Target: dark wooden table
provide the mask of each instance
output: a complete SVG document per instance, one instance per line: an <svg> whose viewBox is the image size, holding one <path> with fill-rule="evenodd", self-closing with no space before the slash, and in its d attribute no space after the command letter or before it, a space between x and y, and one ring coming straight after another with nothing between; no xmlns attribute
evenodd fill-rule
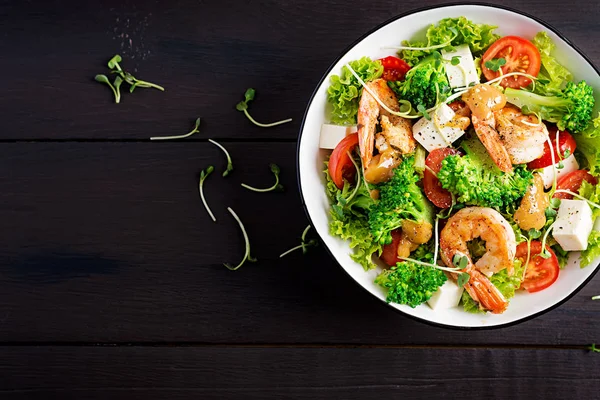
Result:
<svg viewBox="0 0 600 400"><path fill-rule="evenodd" d="M463 331L433 327L408 318L379 303L348 278L322 247L278 259L279 253L295 245L307 221L298 194L295 163L296 141L303 113L315 85L332 60L361 34L396 14L441 1L228 1L0 1L0 76L2 121L0 143L0 399L159 399L254 399L499 398L598 398L600 355L589 352L586 346L600 340L600 303L589 299L600 292L598 277L564 305L531 321L498 331ZM596 63L600 64L600 10L594 1L509 1L502 3L540 17L564 33ZM143 78L165 85L165 93L141 89L114 105L109 89L93 81L94 74L106 72L105 62L115 53L123 54L124 65ZM212 224L200 202L196 186L199 171L212 163L220 172L225 158L206 138L218 139L231 151L236 171L226 180L215 174L208 179L206 193L219 222ZM294 122L272 129L255 128L234 107L248 86L259 90L252 107L255 118L267 121L291 116ZM231 273L221 262L238 262L243 252L243 238L225 207L233 207L246 225L258 261ZM286 193L253 194L238 187L241 182L267 186L272 180L269 162L280 164ZM200 135L176 142L149 142L148 137L186 133L196 117L203 117Z"/></svg>

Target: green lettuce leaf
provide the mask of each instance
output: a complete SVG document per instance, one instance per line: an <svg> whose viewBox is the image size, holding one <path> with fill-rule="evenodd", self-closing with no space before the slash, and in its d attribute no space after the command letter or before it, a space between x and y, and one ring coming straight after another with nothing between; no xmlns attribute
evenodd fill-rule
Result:
<svg viewBox="0 0 600 400"><path fill-rule="evenodd" d="M577 144L576 157L580 163L580 167L588 169L593 176L600 176L600 114L583 132L574 135Z"/></svg>
<svg viewBox="0 0 600 400"><path fill-rule="evenodd" d="M328 102L332 105L331 122L340 125L349 125L356 124L356 120L360 95L362 91L362 87L358 81L346 66L343 66L341 75L333 75L330 79L330 85L327 91L327 96ZM372 60L366 56L349 63L353 70L366 82L379 78L383 72L383 65L377 60Z"/></svg>
<svg viewBox="0 0 600 400"><path fill-rule="evenodd" d="M533 39L533 43L539 51L541 56L541 67L535 87L534 92L543 95L552 95L558 93L568 81L572 81L573 75L562 65L558 61L551 53L554 51L555 45L546 32L542 31L537 33Z"/></svg>
<svg viewBox="0 0 600 400"><path fill-rule="evenodd" d="M600 185L594 185L584 180L579 190L579 194L590 201L600 205ZM591 206L592 210L592 218L594 219L600 216L600 209Z"/></svg>
<svg viewBox="0 0 600 400"><path fill-rule="evenodd" d="M600 256L600 231L592 231L588 239L588 245L587 249L581 252L581 258L580 267L582 268L587 266L591 264L596 258Z"/></svg>
<svg viewBox="0 0 600 400"><path fill-rule="evenodd" d="M457 46L463 44L468 44L474 56L482 54L499 36L493 33L497 26L482 24L477 24L462 16L457 18L447 18L440 20L437 26L432 24L427 30L426 35L426 41L404 41L402 46L419 47L425 47L443 44L449 42L451 46ZM431 53L431 51L410 50L405 50L401 52L401 56L408 64L412 66Z"/></svg>
<svg viewBox="0 0 600 400"><path fill-rule="evenodd" d="M325 171L327 182L327 194L331 203L330 214L330 233L343 239L350 241L350 248L354 250L350 256L353 260L361 265L366 270L372 269L376 267L372 260L372 254L380 254L382 250L382 246L375 241L371 233L368 218L368 210L374 202L370 195L369 189L365 186L361 170L358 171L359 175L356 180L360 185L358 191L354 193L355 186L346 181L342 190L339 190L332 180L327 168Z"/></svg>
<svg viewBox="0 0 600 400"><path fill-rule="evenodd" d="M506 269L500 271L494 274L490 279L491 283L495 285L507 300L513 297L516 291L520 287L523 270L522 262L519 260L515 260L513 264L514 268L513 276L509 276ZM466 290L462 294L461 300L465 311L472 313L481 313L485 311L480 309L478 303L473 300Z"/></svg>

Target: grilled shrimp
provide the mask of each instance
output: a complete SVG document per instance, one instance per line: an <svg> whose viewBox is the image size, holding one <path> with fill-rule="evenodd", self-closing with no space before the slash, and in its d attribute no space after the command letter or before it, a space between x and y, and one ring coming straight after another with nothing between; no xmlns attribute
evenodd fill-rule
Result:
<svg viewBox="0 0 600 400"><path fill-rule="evenodd" d="M358 123L358 135L361 158L366 180L371 183L380 183L390 178L391 172L400 162L400 156L415 151L416 143L413 136L411 122L407 119L393 115L382 109L377 101L367 90L363 90L359 104L357 119ZM377 79L365 85L389 108L394 111L400 110L396 96L383 79ZM375 134L378 122L381 127L381 132ZM374 145L380 154L374 157Z"/></svg>
<svg viewBox="0 0 600 400"><path fill-rule="evenodd" d="M483 308L494 313L502 313L509 304L502 294L490 281L488 277L492 274L506 268L511 275L513 271L513 261L516 251L516 240L514 232L509 224L500 213L491 208L477 207L467 207L459 211L448 220L440 235L440 247L441 257L446 266L453 267L453 256L458 255L468 257L468 266L462 271L469 274L470 278L465 287L470 296ZM486 253L474 264L466 243L476 238L480 238L485 241Z"/></svg>
<svg viewBox="0 0 600 400"><path fill-rule="evenodd" d="M500 135L501 141L509 154L512 164L523 164L534 160L542 156L544 152L544 146L548 136L547 130L543 124L534 116L525 115L516 107L512 105L508 105L498 111L494 112L497 130Z"/></svg>
<svg viewBox="0 0 600 400"><path fill-rule="evenodd" d="M496 122L494 112L502 109L506 104L506 98L503 93L491 85L483 84L479 84L470 89L469 91L462 95L462 99L467 105L471 111L471 120L478 136L484 146L499 169L505 172L512 172L513 169L509 154L501 140L499 133L495 130Z"/></svg>

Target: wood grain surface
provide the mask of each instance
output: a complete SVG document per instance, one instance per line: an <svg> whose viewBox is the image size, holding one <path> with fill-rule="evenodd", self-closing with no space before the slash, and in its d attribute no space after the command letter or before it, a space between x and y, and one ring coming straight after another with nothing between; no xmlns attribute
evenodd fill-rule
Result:
<svg viewBox="0 0 600 400"><path fill-rule="evenodd" d="M402 398L445 399L458 398L467 400L524 398L529 393L530 398L593 399L591 388L600 383L597 371L600 366L600 358L579 350L491 349L351 348L330 348L162 347L50 347L13 347L4 350L0 363L0 369L12 372L11 380L1 377L0 397L7 400L36 398L89 399L225 399L348 399Z"/></svg>
<svg viewBox="0 0 600 400"><path fill-rule="evenodd" d="M308 222L300 201L296 179L296 140L308 99L330 63L360 36L397 14L445 1L250 1L212 0L75 2L75 1L0 1L0 75L2 122L0 145L0 399L163 399L268 399L299 398L370 399L386 396L394 398L597 398L599 356L584 350L598 340L600 303L590 299L600 292L600 279L596 278L561 307L516 326L490 331L466 331L429 326L393 311L355 284L321 246L280 259L278 254L299 243L299 236ZM600 63L599 10L595 1L510 1L500 3L543 19L564 34L596 63ZM163 85L167 91L141 90L123 95L122 104L113 104L110 89L93 81L94 74L107 73L106 61L115 53L123 54L123 64L139 77ZM234 108L248 86L258 90L250 111L261 122L293 117L292 123L265 130L252 125ZM257 262L231 273L221 263L238 261L243 255L243 237L226 207L233 207L246 226ZM278 163L285 192L260 194L243 190L241 183L267 187L274 181L267 164ZM198 175L209 164L217 169L206 181L205 193L218 221L212 223L198 198ZM150 142L148 137L188 133L196 117L202 117L201 133L179 142ZM224 154L206 139L219 139L232 154L235 171L223 180Z"/></svg>

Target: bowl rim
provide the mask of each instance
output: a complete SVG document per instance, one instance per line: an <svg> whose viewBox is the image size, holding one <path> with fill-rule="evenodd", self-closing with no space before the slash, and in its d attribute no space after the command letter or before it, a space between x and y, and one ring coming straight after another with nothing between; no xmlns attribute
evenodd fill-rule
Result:
<svg viewBox="0 0 600 400"><path fill-rule="evenodd" d="M379 24L364 33L347 46L332 62L316 85L306 107L298 135L296 147L296 172L301 204L311 225L315 226L307 208L300 179L300 145L308 112L313 102L319 88L342 57L368 36L395 21L410 15L430 10L460 6L476 6L504 10L524 16L535 21L554 33L577 52L600 77L600 71L585 53L575 45L560 31L540 18L512 7L481 2L454 2L416 8L399 14ZM418 316L409 314L392 306L383 299L373 295L370 291L352 277L334 256L328 246L324 246L328 254L350 279L353 282L372 297L374 297L389 308L404 316L431 326L448 329L469 331L480 330L492 330L510 327L533 319L557 308L569 300L594 278L600 268L596 266L594 271L582 283L563 299L540 311L509 322L488 326L468 326L450 325L432 321ZM322 245L324 241L320 234L316 231Z"/></svg>

